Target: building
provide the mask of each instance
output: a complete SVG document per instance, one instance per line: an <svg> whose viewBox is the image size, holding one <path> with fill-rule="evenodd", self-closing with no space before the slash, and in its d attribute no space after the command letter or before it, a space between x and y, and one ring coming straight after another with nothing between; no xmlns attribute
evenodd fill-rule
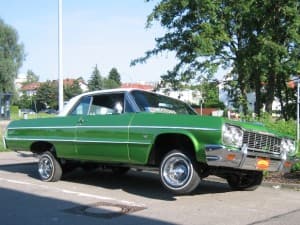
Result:
<svg viewBox="0 0 300 225"><path fill-rule="evenodd" d="M147 91L153 91L155 89L155 85L152 83L139 82L137 83L123 83L121 86L121 88L132 88L141 89Z"/></svg>
<svg viewBox="0 0 300 225"><path fill-rule="evenodd" d="M72 86L76 80L77 80L82 91L83 92L87 92L89 90L88 87L88 86L83 79L79 78L80 79L75 79L65 78L63 82L64 86Z"/></svg>
<svg viewBox="0 0 300 225"><path fill-rule="evenodd" d="M23 81L23 83L18 83L19 85L20 86L16 86L19 96L25 95L30 97L36 95L38 88L41 86L42 82L40 82L26 83L26 80L25 78L25 82L24 80L20 80L17 82L19 82ZM77 80L82 91L83 92L89 91L88 90L88 86L84 81L83 79L79 79ZM68 78L63 81L64 86L72 86L74 83L76 79L70 79ZM55 80L51 82L58 82ZM15 83L17 83L16 81Z"/></svg>
<svg viewBox="0 0 300 225"><path fill-rule="evenodd" d="M23 84L27 82L27 78L26 74L21 73L23 74L18 74L18 76L15 80L15 82L14 82L16 90L19 91L20 89L23 85Z"/></svg>
<svg viewBox="0 0 300 225"><path fill-rule="evenodd" d="M224 80L220 82L219 83L219 100L224 103L225 107L230 110L238 110L239 112L243 109L240 108L238 109L234 109L232 102L232 100L229 95L227 90L225 90L225 85L229 80ZM246 94L247 98L247 103L249 111L255 112L256 95L255 92L250 92ZM276 117L280 116L279 113L281 110L281 105L279 100L276 96L272 104L272 114L275 118ZM294 81L289 81L287 84L288 88L295 89L296 89L297 83ZM263 106L262 111L264 112L265 110L265 106Z"/></svg>
<svg viewBox="0 0 300 225"><path fill-rule="evenodd" d="M18 90L19 96L25 95L30 97L36 95L37 91L41 84L40 82L35 82L33 83L23 84L19 90L19 92Z"/></svg>
<svg viewBox="0 0 300 225"><path fill-rule="evenodd" d="M192 105L200 105L203 98L201 92L198 90L185 89L181 90L175 90L167 88L162 88L156 91L158 92L158 93L166 95L170 97L178 99Z"/></svg>

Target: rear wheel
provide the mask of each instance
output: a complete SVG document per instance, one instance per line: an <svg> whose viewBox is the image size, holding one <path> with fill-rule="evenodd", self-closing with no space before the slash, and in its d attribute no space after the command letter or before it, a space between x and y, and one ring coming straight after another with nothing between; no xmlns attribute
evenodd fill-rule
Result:
<svg viewBox="0 0 300 225"><path fill-rule="evenodd" d="M226 178L228 183L232 190L237 190L252 191L258 188L259 186L262 182L263 178L263 173L260 171L256 171L258 172L250 172L246 174L236 175L230 175Z"/></svg>
<svg viewBox="0 0 300 225"><path fill-rule="evenodd" d="M196 169L196 163L193 157L189 156L187 153L175 150L166 154L161 163L160 168L160 176L162 183L164 187L173 192L177 194L187 194L193 191L199 184L201 180Z"/></svg>
<svg viewBox="0 0 300 225"><path fill-rule="evenodd" d="M60 179L62 175L62 168L60 164L56 158L51 152L47 151L46 150L40 157L38 164L38 172L42 181L53 182L60 180Z"/></svg>

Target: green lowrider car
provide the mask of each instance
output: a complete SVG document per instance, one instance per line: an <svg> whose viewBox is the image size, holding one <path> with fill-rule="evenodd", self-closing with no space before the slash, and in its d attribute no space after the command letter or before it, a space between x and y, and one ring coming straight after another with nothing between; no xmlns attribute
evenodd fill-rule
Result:
<svg viewBox="0 0 300 225"><path fill-rule="evenodd" d="M227 120L219 117L200 116L188 105L178 100L154 93L133 89L116 89L86 93L73 98L58 117L52 118L14 121L9 124L4 139L6 146L13 150L27 150L39 155L38 172L42 181L56 181L60 179L64 171L74 165L95 165L110 168L117 173L124 173L130 168L158 170L163 186L177 194L186 194L191 192L197 187L201 180L209 175L215 175L226 179L233 190L253 190L261 184L263 177L263 170L272 171L289 171L296 153L296 145L294 140L286 136L274 133L263 126Z"/></svg>

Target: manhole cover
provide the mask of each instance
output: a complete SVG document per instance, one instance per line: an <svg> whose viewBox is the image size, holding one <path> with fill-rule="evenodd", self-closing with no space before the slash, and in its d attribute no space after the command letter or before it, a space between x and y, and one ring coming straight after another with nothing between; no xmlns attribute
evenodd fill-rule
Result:
<svg viewBox="0 0 300 225"><path fill-rule="evenodd" d="M133 206L121 204L117 204L105 202L98 202L93 204L87 205L83 205L71 208L71 209L64 210L65 212L74 214L79 215L83 215L93 217L110 219L116 217L122 216L122 215L131 213L145 209L145 207L137 206Z"/></svg>
<svg viewBox="0 0 300 225"><path fill-rule="evenodd" d="M122 213L122 208L115 206L105 206L101 205L99 206L86 208L85 211L87 213L106 214L107 213Z"/></svg>

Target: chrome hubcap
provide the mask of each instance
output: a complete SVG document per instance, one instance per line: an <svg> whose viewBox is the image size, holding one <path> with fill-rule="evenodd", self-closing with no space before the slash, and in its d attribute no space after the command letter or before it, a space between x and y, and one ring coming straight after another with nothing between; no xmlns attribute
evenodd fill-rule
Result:
<svg viewBox="0 0 300 225"><path fill-rule="evenodd" d="M185 185L191 176L191 169L190 165L191 165L189 160L180 156L173 156L166 160L166 161L163 168L163 178L165 182L166 183L170 186L174 187L175 188L181 187Z"/></svg>
<svg viewBox="0 0 300 225"><path fill-rule="evenodd" d="M42 178L42 179L46 180L51 177L51 176L53 172L53 165L52 161L49 157L45 156L41 158L38 165L38 171L40 175Z"/></svg>

